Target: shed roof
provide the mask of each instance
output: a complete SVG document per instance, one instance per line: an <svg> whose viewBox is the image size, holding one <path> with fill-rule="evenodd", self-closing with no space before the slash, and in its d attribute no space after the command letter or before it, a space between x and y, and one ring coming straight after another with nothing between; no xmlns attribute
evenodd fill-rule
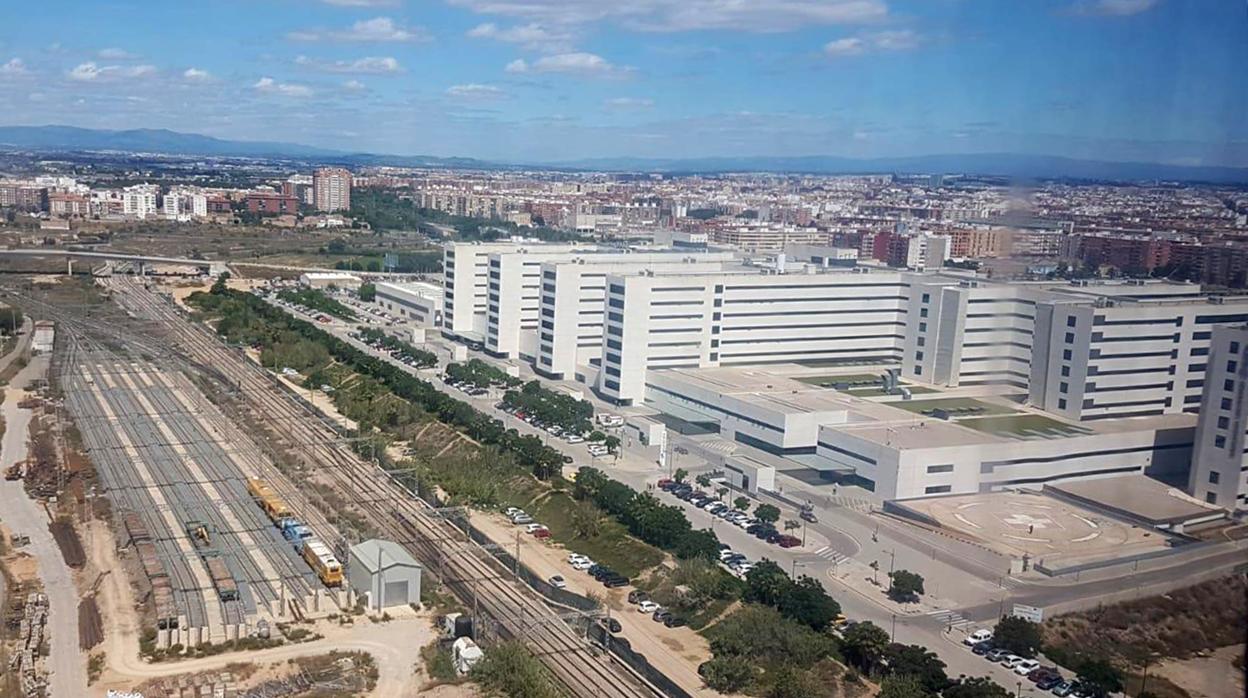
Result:
<svg viewBox="0 0 1248 698"><path fill-rule="evenodd" d="M392 541L377 539L371 539L352 546L350 550L353 558L357 560L371 573L377 573L393 567L422 567L401 545Z"/></svg>

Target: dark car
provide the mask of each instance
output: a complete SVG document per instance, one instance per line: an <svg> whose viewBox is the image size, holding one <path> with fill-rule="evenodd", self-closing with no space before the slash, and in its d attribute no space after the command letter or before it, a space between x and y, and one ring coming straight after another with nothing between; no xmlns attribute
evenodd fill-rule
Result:
<svg viewBox="0 0 1248 698"><path fill-rule="evenodd" d="M773 527L767 526L761 528L754 533L755 537L761 540L769 540L771 536L777 533Z"/></svg>
<svg viewBox="0 0 1248 698"><path fill-rule="evenodd" d="M650 599L650 598L647 592L639 590L634 590L629 593L627 598L630 604L639 604Z"/></svg>
<svg viewBox="0 0 1248 698"><path fill-rule="evenodd" d="M671 612L661 608L655 612L652 617L657 622L666 622L666 620L672 616Z"/></svg>
<svg viewBox="0 0 1248 698"><path fill-rule="evenodd" d="M1075 689L1074 683L1063 680L1059 683L1050 689L1053 694L1059 698L1064 698L1072 693Z"/></svg>
<svg viewBox="0 0 1248 698"><path fill-rule="evenodd" d="M602 565L596 563L587 568L587 573L596 578L599 572L604 569Z"/></svg>
<svg viewBox="0 0 1248 698"><path fill-rule="evenodd" d="M801 540L794 536L785 534L781 534L775 542L782 548L793 548L801 545Z"/></svg>
<svg viewBox="0 0 1248 698"><path fill-rule="evenodd" d="M1044 676L1035 682L1038 688L1042 690L1049 690L1058 685L1064 682L1060 674L1054 672L1045 674Z"/></svg>
<svg viewBox="0 0 1248 698"><path fill-rule="evenodd" d="M972 652L977 655L985 655L989 652L994 649L991 640L977 643L970 648Z"/></svg>
<svg viewBox="0 0 1248 698"><path fill-rule="evenodd" d="M614 576L618 576L613 570L604 567L599 569L597 573L593 574L593 577L600 582Z"/></svg>
<svg viewBox="0 0 1248 698"><path fill-rule="evenodd" d="M607 628L612 633L618 633L622 631L622 627L619 621L613 618L607 619L603 618L602 621L603 626Z"/></svg>
<svg viewBox="0 0 1248 698"><path fill-rule="evenodd" d="M563 455L562 462L565 464L570 464L573 462L573 458L570 456L565 455L564 457Z"/></svg>
<svg viewBox="0 0 1248 698"><path fill-rule="evenodd" d="M682 627L688 624L682 617L670 615L663 621L665 626L670 628L677 627Z"/></svg>
<svg viewBox="0 0 1248 698"><path fill-rule="evenodd" d="M608 588L616 588L628 585L630 580L625 577L617 575L606 579L603 582L604 586Z"/></svg>

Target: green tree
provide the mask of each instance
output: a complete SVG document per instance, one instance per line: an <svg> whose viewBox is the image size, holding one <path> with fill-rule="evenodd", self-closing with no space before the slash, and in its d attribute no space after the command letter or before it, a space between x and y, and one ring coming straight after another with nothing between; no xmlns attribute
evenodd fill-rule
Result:
<svg viewBox="0 0 1248 698"><path fill-rule="evenodd" d="M587 441L592 442L601 442L606 440L607 435L602 432L598 430L594 430L586 437Z"/></svg>
<svg viewBox="0 0 1248 698"><path fill-rule="evenodd" d="M14 334L23 325L23 315L21 311L11 306L6 307L0 307L0 332L9 335Z"/></svg>
<svg viewBox="0 0 1248 698"><path fill-rule="evenodd" d="M994 646L1023 657L1030 658L1034 657L1040 649L1042 644L1041 625L1017 616L1007 616L1000 619L994 628L992 641Z"/></svg>
<svg viewBox="0 0 1248 698"><path fill-rule="evenodd" d="M924 594L924 580L921 575L905 570L898 570L890 574L890 586L888 592L889 598L900 602L917 600L918 596Z"/></svg>
<svg viewBox="0 0 1248 698"><path fill-rule="evenodd" d="M854 624L845 629L843 636L842 648L847 661L856 668L867 674L873 674L879 666L889 645L889 636L886 631L871 622L867 621Z"/></svg>
<svg viewBox="0 0 1248 698"><path fill-rule="evenodd" d="M778 507L770 504L761 504L755 508L754 515L758 520L769 524L774 524L779 520L781 513Z"/></svg>
<svg viewBox="0 0 1248 698"><path fill-rule="evenodd" d="M786 532L795 530L801 528L802 525L800 521L796 520L789 519L784 522L784 528Z"/></svg>
<svg viewBox="0 0 1248 698"><path fill-rule="evenodd" d="M783 597L791 590L792 582L787 573L775 562L764 558L746 573L746 587L743 596L743 601L758 603L768 606L778 607Z"/></svg>
<svg viewBox="0 0 1248 698"><path fill-rule="evenodd" d="M715 490L718 499L722 502L724 498L729 492L729 488L725 487L720 487Z"/></svg>
<svg viewBox="0 0 1248 698"><path fill-rule="evenodd" d="M219 296L225 294L228 287L227 285L230 278L230 273L227 271L221 273L214 282L210 289L210 294Z"/></svg>
<svg viewBox="0 0 1248 698"><path fill-rule="evenodd" d="M1077 679L1084 688L1083 693L1091 698L1106 698L1109 694L1118 693L1123 690L1123 678L1121 672L1105 658L1087 658L1077 667Z"/></svg>
<svg viewBox="0 0 1248 698"><path fill-rule="evenodd" d="M824 687L811 672L788 665L783 665L772 672L771 684L764 694L766 698L809 698L813 696L821 695L824 691Z"/></svg>
<svg viewBox="0 0 1248 698"><path fill-rule="evenodd" d="M596 505L586 499L573 504L569 514L574 535L578 538L585 539L596 537L601 531L601 512Z"/></svg>
<svg viewBox="0 0 1248 698"><path fill-rule="evenodd" d="M703 488L710 487L711 483L711 477L709 473L703 473L698 475L695 479L696 484Z"/></svg>
<svg viewBox="0 0 1248 698"><path fill-rule="evenodd" d="M555 698L561 694L544 667L523 644L516 642L505 642L489 648L484 657L471 672L473 679L491 692L517 698Z"/></svg>
<svg viewBox="0 0 1248 698"><path fill-rule="evenodd" d="M931 694L926 689L920 681L910 676L895 675L885 678L881 683L881 689L877 698L930 698Z"/></svg>
<svg viewBox="0 0 1248 698"><path fill-rule="evenodd" d="M957 682L945 689L942 693L943 698L1010 698L1011 693L988 677L963 677Z"/></svg>
<svg viewBox="0 0 1248 698"><path fill-rule="evenodd" d="M673 553L680 559L692 559L697 558L709 560L718 559L719 541L713 532L707 529L701 529L687 532L679 537L673 549Z"/></svg>
<svg viewBox="0 0 1248 698"><path fill-rule="evenodd" d="M754 676L754 671L751 664L732 656L717 656L699 667L699 671L708 688L723 693L731 694L740 692L750 683Z"/></svg>
<svg viewBox="0 0 1248 698"><path fill-rule="evenodd" d="M734 500L733 505L736 510L744 512L749 510L751 502L746 496L739 496Z"/></svg>
<svg viewBox="0 0 1248 698"><path fill-rule="evenodd" d="M891 674L895 676L910 676L916 678L930 694L941 691L950 683L945 670L945 663L934 653L919 645L905 645L894 643L888 646L885 656Z"/></svg>
<svg viewBox="0 0 1248 698"><path fill-rule="evenodd" d="M366 302L373 302L376 297L376 288L374 284L370 283L362 283L357 290L357 294L360 300Z"/></svg>
<svg viewBox="0 0 1248 698"><path fill-rule="evenodd" d="M678 483L683 483L687 479L688 475L688 471L683 468L677 468L674 472L673 476L673 480Z"/></svg>
<svg viewBox="0 0 1248 698"><path fill-rule="evenodd" d="M819 631L826 629L841 611L839 604L825 592L818 580L807 576L803 576L791 584L779 600L778 608L783 615Z"/></svg>
<svg viewBox="0 0 1248 698"><path fill-rule="evenodd" d="M608 435L603 441L603 445L607 448L609 453L616 456L618 453L618 449L621 443L619 437L612 435Z"/></svg>

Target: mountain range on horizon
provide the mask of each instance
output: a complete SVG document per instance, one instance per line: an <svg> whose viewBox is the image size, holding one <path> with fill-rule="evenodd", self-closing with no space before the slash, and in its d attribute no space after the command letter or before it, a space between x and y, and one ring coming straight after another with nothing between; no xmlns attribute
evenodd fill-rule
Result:
<svg viewBox="0 0 1248 698"><path fill-rule="evenodd" d="M456 168L578 170L707 174L741 172L824 174L912 174L961 173L1019 178L1063 178L1124 181L1163 180L1196 181L1223 184L1248 184L1248 167L1205 166L1139 162L1114 162L1045 155L1006 153L941 154L877 158L855 158L827 155L795 156L724 156L689 158L604 157L554 162L495 162L473 158L357 153L278 141L240 141L162 129L107 130L55 125L39 126L0 126L0 149L26 149L55 152L110 151L195 156L317 160L334 164Z"/></svg>

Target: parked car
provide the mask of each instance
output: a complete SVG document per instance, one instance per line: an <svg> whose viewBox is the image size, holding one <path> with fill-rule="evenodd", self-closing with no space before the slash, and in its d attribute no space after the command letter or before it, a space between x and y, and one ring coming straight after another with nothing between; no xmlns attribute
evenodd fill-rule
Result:
<svg viewBox="0 0 1248 698"><path fill-rule="evenodd" d="M574 565L581 561L590 560L587 556L582 555L578 553L570 553L567 558L567 560L570 564Z"/></svg>
<svg viewBox="0 0 1248 698"><path fill-rule="evenodd" d="M994 649L993 643L990 639L976 644L972 646L972 652L977 655L986 655Z"/></svg>
<svg viewBox="0 0 1248 698"><path fill-rule="evenodd" d="M614 618L606 618L602 619L603 625L612 633L618 633L622 631L622 626L618 620Z"/></svg>
<svg viewBox="0 0 1248 698"><path fill-rule="evenodd" d="M963 640L964 644L971 646L990 640L992 637L992 631L985 629L980 629L969 635Z"/></svg>
<svg viewBox="0 0 1248 698"><path fill-rule="evenodd" d="M561 589L565 589L567 585L565 580L562 576L558 575L553 575L548 581L554 588Z"/></svg>
<svg viewBox="0 0 1248 698"><path fill-rule="evenodd" d="M539 523L531 523L525 526L526 533L534 533L539 530L545 529L546 527Z"/></svg>
<svg viewBox="0 0 1248 698"><path fill-rule="evenodd" d="M670 615L663 621L665 626L669 628L680 627L687 625L687 623L681 616Z"/></svg>
<svg viewBox="0 0 1248 698"><path fill-rule="evenodd" d="M801 540L794 536L785 534L781 534L776 542L781 548L793 548L801 545Z"/></svg>
<svg viewBox="0 0 1248 698"><path fill-rule="evenodd" d="M671 617L672 614L668 611L661 608L655 612L652 617L656 622L666 622L667 618Z"/></svg>
<svg viewBox="0 0 1248 698"><path fill-rule="evenodd" d="M572 563L573 568L579 571L587 571L594 567L595 563L587 557Z"/></svg>
<svg viewBox="0 0 1248 698"><path fill-rule="evenodd" d="M534 521L532 517L525 513L521 512L521 513L514 515L511 519L514 524L519 525L523 525L532 524Z"/></svg>
<svg viewBox="0 0 1248 698"><path fill-rule="evenodd" d="M1074 690L1073 682L1063 680L1049 689L1057 698L1067 698Z"/></svg>
<svg viewBox="0 0 1248 698"><path fill-rule="evenodd" d="M1023 657L1012 654L1007 654L1005 658L1001 662L1002 665L1012 670L1022 662L1027 660Z"/></svg>
<svg viewBox="0 0 1248 698"><path fill-rule="evenodd" d="M628 585L630 581L628 578L621 575L616 575L606 578L603 582L604 586L608 588L616 588Z"/></svg>
<svg viewBox="0 0 1248 698"><path fill-rule="evenodd" d="M1033 659L1023 659L1023 660L1013 665L1014 672L1021 676L1026 676L1039 667L1040 663Z"/></svg>
<svg viewBox="0 0 1248 698"><path fill-rule="evenodd" d="M548 528L542 527L541 529L535 530L532 534L535 538L540 539L547 539L551 537L551 533Z"/></svg>
<svg viewBox="0 0 1248 698"><path fill-rule="evenodd" d="M1012 656L1009 652L1003 649L993 649L986 653L985 658L990 661L995 663L1000 662L1010 656Z"/></svg>
<svg viewBox="0 0 1248 698"><path fill-rule="evenodd" d="M659 604L648 600L639 602L638 607L638 611L642 613L653 614L660 609Z"/></svg>
<svg viewBox="0 0 1248 698"><path fill-rule="evenodd" d="M1028 678L1034 680L1038 689L1044 690L1048 690L1063 682L1063 678L1055 668L1050 668L1042 667L1028 675Z"/></svg>
<svg viewBox="0 0 1248 698"><path fill-rule="evenodd" d="M635 604L639 604L645 601L649 601L649 596L647 592L640 590L634 590L629 593L627 598L628 598L629 603Z"/></svg>

